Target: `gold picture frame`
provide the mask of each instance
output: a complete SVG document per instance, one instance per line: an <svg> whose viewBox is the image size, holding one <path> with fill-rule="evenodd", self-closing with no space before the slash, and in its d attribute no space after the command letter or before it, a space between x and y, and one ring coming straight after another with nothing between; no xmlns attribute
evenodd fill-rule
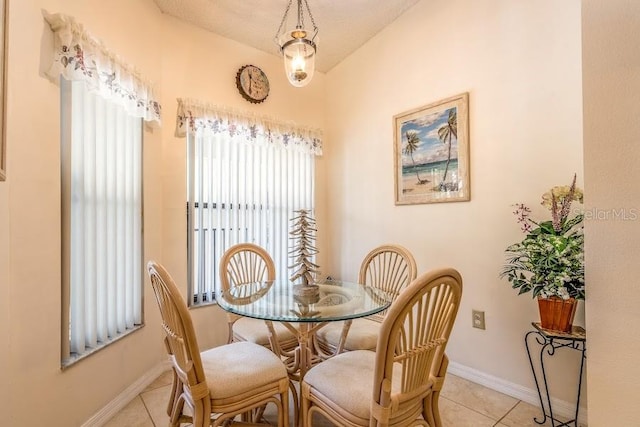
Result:
<svg viewBox="0 0 640 427"><path fill-rule="evenodd" d="M6 181L6 175L6 95L7 43L7 33L8 21L7 17L8 7L8 0L0 0L0 181Z"/></svg>
<svg viewBox="0 0 640 427"><path fill-rule="evenodd" d="M469 137L468 93L463 93L397 115L393 117L394 140L395 205L466 201L470 201Z"/></svg>

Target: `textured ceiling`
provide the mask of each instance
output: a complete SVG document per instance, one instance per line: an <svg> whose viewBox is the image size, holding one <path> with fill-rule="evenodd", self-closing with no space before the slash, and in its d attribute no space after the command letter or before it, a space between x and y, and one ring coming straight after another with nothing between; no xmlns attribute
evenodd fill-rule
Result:
<svg viewBox="0 0 640 427"><path fill-rule="evenodd" d="M273 40L282 19L288 0L154 0L162 12L173 16L220 35L275 55L279 54L278 48ZM309 6L319 30L318 37L318 53L316 59L316 67L319 71L327 72L419 0L308 0ZM294 0L289 16L289 28L295 26L296 4ZM305 14L305 25L311 27Z"/></svg>

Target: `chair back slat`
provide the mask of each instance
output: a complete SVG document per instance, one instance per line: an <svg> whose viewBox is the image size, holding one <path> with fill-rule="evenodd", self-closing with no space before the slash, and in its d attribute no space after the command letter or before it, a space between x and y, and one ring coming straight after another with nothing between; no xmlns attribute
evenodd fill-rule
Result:
<svg viewBox="0 0 640 427"><path fill-rule="evenodd" d="M275 265L270 255L262 247L249 243L242 243L233 246L228 249L223 256L220 262L220 281L223 292L233 287L245 284L261 281L275 279Z"/></svg>
<svg viewBox="0 0 640 427"><path fill-rule="evenodd" d="M413 281L401 292L390 308L382 324L376 351L376 366L373 399L378 404L395 400L394 404L400 407L404 404L409 405L404 410L408 417L419 416L422 410L422 404L414 398L430 388L432 379L436 376L444 355L444 351L456 317L462 293L462 279L458 272L452 269L443 269L423 274ZM393 378L394 366L401 369L401 378ZM393 392L384 384L400 384Z"/></svg>
<svg viewBox="0 0 640 427"><path fill-rule="evenodd" d="M411 253L404 247L397 245L382 245L371 251L364 259L361 265L359 276L359 283L375 287L388 293L395 300L402 289L417 277L417 269L415 260ZM380 322L381 322L387 312L385 311L369 317Z"/></svg>
<svg viewBox="0 0 640 427"><path fill-rule="evenodd" d="M192 386L205 381L205 377L192 321L186 305L173 280L166 270L160 264L150 261L147 267L155 297L160 310L162 321L162 327L165 332L167 349L177 375L183 383Z"/></svg>

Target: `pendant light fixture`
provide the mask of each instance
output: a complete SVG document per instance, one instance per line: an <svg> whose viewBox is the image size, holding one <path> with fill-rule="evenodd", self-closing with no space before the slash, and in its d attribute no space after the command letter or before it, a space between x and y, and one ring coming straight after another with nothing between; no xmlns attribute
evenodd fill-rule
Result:
<svg viewBox="0 0 640 427"><path fill-rule="evenodd" d="M285 72L289 81L293 86L302 87L308 84L311 80L313 76L315 68L316 42L318 30L308 4L307 0L296 0L297 6L297 22L295 28L287 30L284 29L293 0L289 0L283 17L275 37L275 42L279 47L284 60ZM312 26L311 31L305 28L304 18L305 10L311 22Z"/></svg>

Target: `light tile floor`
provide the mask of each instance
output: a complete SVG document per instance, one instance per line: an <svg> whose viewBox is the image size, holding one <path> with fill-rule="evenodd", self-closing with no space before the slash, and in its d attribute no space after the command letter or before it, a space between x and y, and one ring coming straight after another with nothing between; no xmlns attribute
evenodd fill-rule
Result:
<svg viewBox="0 0 640 427"><path fill-rule="evenodd" d="M541 415L540 410L536 407L485 387L458 377L448 374L446 378L440 401L440 412L445 427L537 427L541 426L532 419ZM171 381L171 375L169 371L159 377L104 426L109 427L166 427L168 423L168 417L166 411ZM318 418L318 427L328 427L332 424ZM551 426L550 421L544 425Z"/></svg>

